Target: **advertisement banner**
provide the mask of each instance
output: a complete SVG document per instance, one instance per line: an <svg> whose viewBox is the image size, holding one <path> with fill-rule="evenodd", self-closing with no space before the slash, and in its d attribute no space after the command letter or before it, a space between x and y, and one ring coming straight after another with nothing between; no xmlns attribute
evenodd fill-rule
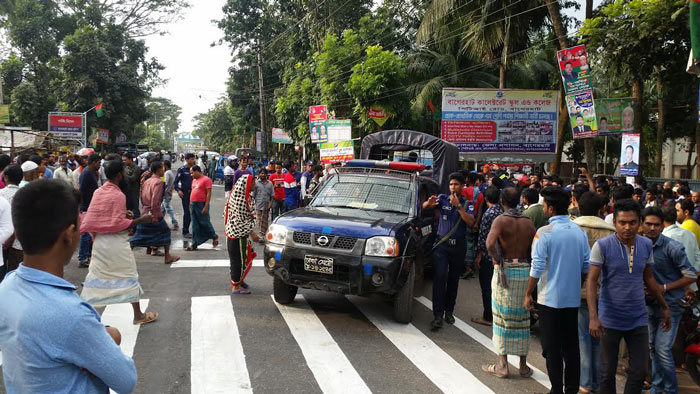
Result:
<svg viewBox="0 0 700 394"><path fill-rule="evenodd" d="M116 143L125 143L127 140L127 136L123 132L119 134L116 139Z"/></svg>
<svg viewBox="0 0 700 394"><path fill-rule="evenodd" d="M620 176L635 176L639 174L639 160L640 138L640 134L636 133L624 133L622 136L620 166Z"/></svg>
<svg viewBox="0 0 700 394"><path fill-rule="evenodd" d="M556 132L559 96L557 91L529 90L498 90L492 89L472 90L453 88L444 88L442 98L441 138L456 145L461 153L508 153L531 154L554 154L556 146Z"/></svg>
<svg viewBox="0 0 700 394"><path fill-rule="evenodd" d="M326 121L328 117L327 108L325 105L318 105L309 107L309 123L313 122Z"/></svg>
<svg viewBox="0 0 700 394"><path fill-rule="evenodd" d="M272 141L273 143L284 144L293 144L293 141L291 137L285 130L278 128L272 128Z"/></svg>
<svg viewBox="0 0 700 394"><path fill-rule="evenodd" d="M4 105L0 105L0 124L9 124L10 122L9 105L5 104Z"/></svg>
<svg viewBox="0 0 700 394"><path fill-rule="evenodd" d="M325 164L339 163L354 159L354 154L353 141L342 141L338 142L329 142L320 144L320 158L322 163Z"/></svg>
<svg viewBox="0 0 700 394"><path fill-rule="evenodd" d="M329 120L325 122L328 136L328 142L335 142L352 140L351 132L352 126L352 120Z"/></svg>
<svg viewBox="0 0 700 394"><path fill-rule="evenodd" d="M590 89L585 91L577 92L566 96L566 100L570 118L573 136L575 139L580 138L585 138L596 137L598 134L598 129L593 97L593 93Z"/></svg>
<svg viewBox="0 0 700 394"><path fill-rule="evenodd" d="M257 131L256 134L256 150L259 152L263 151L262 150L262 133L261 131Z"/></svg>
<svg viewBox="0 0 700 394"><path fill-rule="evenodd" d="M83 134L83 115L49 114L49 126L48 131L56 136L72 138L82 138Z"/></svg>
<svg viewBox="0 0 700 394"><path fill-rule="evenodd" d="M557 57L560 69L565 92L569 93L593 88L589 65L587 61L587 55L585 45L580 45L562 50L557 52Z"/></svg>
<svg viewBox="0 0 700 394"><path fill-rule="evenodd" d="M320 143L328 142L328 138L326 122L327 121L320 121L310 122L309 124L311 136L311 142L315 144Z"/></svg>
<svg viewBox="0 0 700 394"><path fill-rule="evenodd" d="M109 129L97 129L96 138L96 143L103 144L107 144L109 141Z"/></svg>
<svg viewBox="0 0 700 394"><path fill-rule="evenodd" d="M389 116L382 108L378 107L373 107L367 111L367 116L374 120L381 128L387 120L388 120Z"/></svg>
<svg viewBox="0 0 700 394"><path fill-rule="evenodd" d="M634 131L634 117L633 102L631 98L605 98L601 99L595 99L595 103L598 128L598 136L615 135L623 131Z"/></svg>

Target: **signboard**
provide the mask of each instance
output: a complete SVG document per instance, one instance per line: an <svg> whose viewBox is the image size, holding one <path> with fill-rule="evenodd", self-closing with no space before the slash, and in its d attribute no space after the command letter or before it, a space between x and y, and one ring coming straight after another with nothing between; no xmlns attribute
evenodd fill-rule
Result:
<svg viewBox="0 0 700 394"><path fill-rule="evenodd" d="M0 124L9 124L10 122L9 105L5 104L6 105L0 105Z"/></svg>
<svg viewBox="0 0 700 394"><path fill-rule="evenodd" d="M381 128L387 120L388 120L389 116L382 108L378 107L373 107L367 111L367 116L374 120Z"/></svg>
<svg viewBox="0 0 700 394"><path fill-rule="evenodd" d="M566 93L569 93L593 88L589 65L587 61L587 55L585 45L580 45L562 50L557 52L557 57L564 87Z"/></svg>
<svg viewBox="0 0 700 394"><path fill-rule="evenodd" d="M327 121L328 117L327 107L324 105L313 106L309 107L309 122Z"/></svg>
<svg viewBox="0 0 700 394"><path fill-rule="evenodd" d="M54 134L54 136L79 139L83 137L84 123L84 118L83 114L52 113L49 113L49 126L48 131Z"/></svg>
<svg viewBox="0 0 700 394"><path fill-rule="evenodd" d="M620 165L620 176L635 176L639 174L639 158L640 138L640 134L636 133L624 133L622 136Z"/></svg>
<svg viewBox="0 0 700 394"><path fill-rule="evenodd" d="M291 137L285 130L278 128L272 128L272 141L273 143L284 144L293 144L293 141Z"/></svg>
<svg viewBox="0 0 700 394"><path fill-rule="evenodd" d="M309 124L311 136L311 142L315 144L316 143L320 143L327 142L328 140L326 121L316 121L314 122L310 122Z"/></svg>
<svg viewBox="0 0 700 394"><path fill-rule="evenodd" d="M109 130L107 129L97 129L96 139L96 143L103 144L107 144L109 141Z"/></svg>
<svg viewBox="0 0 700 394"><path fill-rule="evenodd" d="M338 142L320 143L320 158L322 163L324 164L345 162L354 158L354 154L353 141L342 141Z"/></svg>
<svg viewBox="0 0 700 394"><path fill-rule="evenodd" d="M461 153L513 153L530 155L535 154L554 154L556 146L556 131L558 112L558 92L538 90L500 90L492 89L474 90L443 88L442 106L441 138L456 145Z"/></svg>
<svg viewBox="0 0 700 394"><path fill-rule="evenodd" d="M572 133L574 138L586 138L598 136L598 129L596 115L594 105L593 94L590 89L566 95L567 105L571 121Z"/></svg>
<svg viewBox="0 0 700 394"><path fill-rule="evenodd" d="M352 140L351 132L352 126L352 120L326 120L326 127L328 135L328 142L332 142L347 141Z"/></svg>
<svg viewBox="0 0 700 394"><path fill-rule="evenodd" d="M603 99L595 99L596 114L598 126L598 136L615 135L622 131L634 131L634 117L633 102L631 98L605 98Z"/></svg>
<svg viewBox="0 0 700 394"><path fill-rule="evenodd" d="M117 137L116 139L116 143L125 143L127 141L127 137L124 133L120 133Z"/></svg>

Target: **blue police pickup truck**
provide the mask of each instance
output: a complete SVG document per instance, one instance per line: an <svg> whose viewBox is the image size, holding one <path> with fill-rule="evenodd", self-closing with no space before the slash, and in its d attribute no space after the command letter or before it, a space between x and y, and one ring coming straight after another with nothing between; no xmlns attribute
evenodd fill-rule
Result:
<svg viewBox="0 0 700 394"><path fill-rule="evenodd" d="M419 175L425 168L424 164L368 160L352 160L336 170L324 183L307 206L287 213L277 218L266 235L264 258L266 270L273 277L274 298L278 303L287 304L293 302L299 287L356 295L382 294L393 298L395 320L404 323L411 322L414 284L417 270L422 272L424 251L432 249L434 218L432 214L421 215L421 204L431 195L439 192L439 187L433 178Z"/></svg>

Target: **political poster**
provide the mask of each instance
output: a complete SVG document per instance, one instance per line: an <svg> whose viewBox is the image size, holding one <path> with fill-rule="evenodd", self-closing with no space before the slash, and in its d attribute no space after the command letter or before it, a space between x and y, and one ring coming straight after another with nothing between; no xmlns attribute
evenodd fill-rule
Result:
<svg viewBox="0 0 700 394"><path fill-rule="evenodd" d="M352 139L351 131L352 127L352 120L326 120L326 128L328 136L328 142L332 142L347 141Z"/></svg>
<svg viewBox="0 0 700 394"><path fill-rule="evenodd" d="M574 139L596 137L598 134L598 129L593 97L593 92L590 90L586 90L567 95L566 98L567 106L571 122L572 131Z"/></svg>
<svg viewBox="0 0 700 394"><path fill-rule="evenodd" d="M123 132L119 134L116 139L116 143L125 143L127 140L127 136Z"/></svg>
<svg viewBox="0 0 700 394"><path fill-rule="evenodd" d="M106 129L98 128L96 132L96 143L101 144L105 144L109 143L109 129Z"/></svg>
<svg viewBox="0 0 700 394"><path fill-rule="evenodd" d="M354 152L353 141L348 141L320 143L320 159L323 164L329 164L345 162L354 158Z"/></svg>
<svg viewBox="0 0 700 394"><path fill-rule="evenodd" d="M75 113L49 113L49 126L48 131L57 137L74 138L78 139L83 137L84 123L84 115Z"/></svg>
<svg viewBox="0 0 700 394"><path fill-rule="evenodd" d="M310 122L309 124L311 139L311 143L315 144L320 143L328 142L328 137L327 130L326 121L316 121L314 122Z"/></svg>
<svg viewBox="0 0 700 394"><path fill-rule="evenodd" d="M533 154L554 154L556 146L556 133L559 95L557 91L533 90L513 90L444 88L442 96L441 138L456 145L461 153L510 153Z"/></svg>
<svg viewBox="0 0 700 394"><path fill-rule="evenodd" d="M563 83L565 89L565 93L569 93L593 88L590 67L587 60L587 53L584 44L572 47L557 52L557 57Z"/></svg>
<svg viewBox="0 0 700 394"><path fill-rule="evenodd" d="M314 122L325 121L328 119L328 115L327 106L323 105L313 106L309 107L309 123Z"/></svg>
<svg viewBox="0 0 700 394"><path fill-rule="evenodd" d="M620 165L620 176L635 176L639 174L639 161L640 139L640 134L636 133L624 133L622 136Z"/></svg>
<svg viewBox="0 0 700 394"><path fill-rule="evenodd" d="M596 114L598 126L598 136L616 135L623 131L634 131L634 117L633 102L631 98L604 98L600 99L595 99Z"/></svg>
<svg viewBox="0 0 700 394"><path fill-rule="evenodd" d="M9 124L10 120L9 105L5 104L4 105L0 105L0 124Z"/></svg>
<svg viewBox="0 0 700 394"><path fill-rule="evenodd" d="M272 128L272 143L285 144L293 144L293 141L291 137L285 130L278 128Z"/></svg>

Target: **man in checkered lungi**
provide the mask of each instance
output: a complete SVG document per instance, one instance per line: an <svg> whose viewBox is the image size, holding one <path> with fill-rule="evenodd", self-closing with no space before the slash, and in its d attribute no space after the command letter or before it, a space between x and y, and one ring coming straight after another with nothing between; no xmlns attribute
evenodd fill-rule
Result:
<svg viewBox="0 0 700 394"><path fill-rule="evenodd" d="M529 349L530 331L530 313L525 308L522 301L527 290L530 267L529 261L532 242L536 231L533 222L516 209L520 196L516 188L508 187L501 191L501 203L504 213L495 219L486 241L486 246L493 259L494 271L492 283L493 341L498 357L498 363L481 366L484 371L498 377L505 378L509 375L507 356L512 355L520 356L519 374L524 377L530 377L534 371L527 366L526 357Z"/></svg>

